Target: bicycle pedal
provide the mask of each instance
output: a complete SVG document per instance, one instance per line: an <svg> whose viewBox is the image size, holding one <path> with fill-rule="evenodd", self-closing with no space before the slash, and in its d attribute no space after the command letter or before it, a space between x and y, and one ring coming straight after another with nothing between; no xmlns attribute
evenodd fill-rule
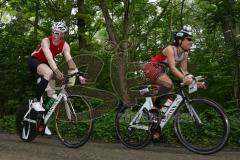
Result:
<svg viewBox="0 0 240 160"><path fill-rule="evenodd" d="M151 134L152 140L153 142L157 142L160 141L161 133L161 129L159 125L157 124L153 124L151 128Z"/></svg>
<svg viewBox="0 0 240 160"><path fill-rule="evenodd" d="M160 137L161 137L160 133L156 131L157 132L152 133L152 140L153 142L157 142L160 141Z"/></svg>

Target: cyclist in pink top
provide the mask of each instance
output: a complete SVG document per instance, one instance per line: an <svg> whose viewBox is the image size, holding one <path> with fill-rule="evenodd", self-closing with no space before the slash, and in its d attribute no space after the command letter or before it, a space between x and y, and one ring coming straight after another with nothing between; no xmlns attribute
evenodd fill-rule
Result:
<svg viewBox="0 0 240 160"><path fill-rule="evenodd" d="M42 39L40 46L33 52L29 60L29 65L31 72L35 73L41 77L41 79L37 84L37 88L36 99L32 105L33 109L37 111L45 111L40 102L40 99L48 85L48 93L47 91L48 97L49 97L53 96L55 92L54 88L55 86L55 81L51 80L53 76L53 74L56 74L57 79L61 80L63 79L63 75L60 70L59 70L55 61L54 62L54 57L61 53L63 53L66 61L68 64L69 69L70 69L74 72L75 72L79 71L71 57L69 44L65 41L63 40L64 36L64 35L68 30L68 28L65 23L65 22L60 21L62 22L57 22L53 24L52 28L52 32L53 32L52 36ZM86 83L86 79L80 75L79 79L82 84ZM45 129L45 132L47 135L46 131Z"/></svg>

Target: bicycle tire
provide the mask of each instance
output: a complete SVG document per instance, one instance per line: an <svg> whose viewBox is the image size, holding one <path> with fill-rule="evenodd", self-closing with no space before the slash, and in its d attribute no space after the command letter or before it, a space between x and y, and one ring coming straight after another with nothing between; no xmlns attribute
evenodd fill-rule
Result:
<svg viewBox="0 0 240 160"><path fill-rule="evenodd" d="M93 125L94 121L93 118L91 105L88 103L87 99L82 96L76 95L71 95L67 97L67 100L68 104L72 104L73 107L76 113L75 115L71 110L71 118L68 118L66 110L65 106L64 108L65 103L60 103L61 105L57 107L56 111L55 112L55 125L57 134L61 142L66 146L70 148L77 148L85 144L88 140L89 139L93 129Z"/></svg>
<svg viewBox="0 0 240 160"><path fill-rule="evenodd" d="M29 109L28 102L24 102L24 104L20 106L17 110L16 115L16 123L17 133L21 140L25 142L30 142L34 140L37 137L38 133L36 128L36 124L30 122L24 121L24 117L28 110ZM33 110L31 110L29 114L28 114L26 118L33 119L31 120L36 120L37 112ZM29 129L29 136L27 138L23 138L23 132L24 130L26 134L28 131Z"/></svg>
<svg viewBox="0 0 240 160"><path fill-rule="evenodd" d="M227 142L229 137L230 131L230 126L228 118L226 114L221 106L215 102L211 100L203 98L196 98L198 99L193 99L188 102L194 109L202 122L201 125L194 122L192 118L187 109L186 104L181 105L181 106L176 114L175 119L174 126L175 132L178 138L183 145L189 150L195 153L202 154L212 154L217 152L221 150Z"/></svg>
<svg viewBox="0 0 240 160"><path fill-rule="evenodd" d="M132 120L132 119L136 114L138 111L138 109L136 108L131 108L127 106L124 106L118 110L115 120L115 127L117 135L122 144L124 144L126 147L134 149L139 149L144 147L150 143L151 139L151 135L150 130L147 131L142 129L132 128L133 129L129 130L129 124ZM141 118L143 121L140 120L138 124L142 124L148 127L150 127L151 124L149 119L149 113L145 108L143 111L143 115Z"/></svg>

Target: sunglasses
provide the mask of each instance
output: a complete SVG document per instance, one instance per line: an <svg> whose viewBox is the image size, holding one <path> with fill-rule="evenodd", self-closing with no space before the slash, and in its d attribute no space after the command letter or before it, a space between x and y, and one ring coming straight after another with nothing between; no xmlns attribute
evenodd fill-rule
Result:
<svg viewBox="0 0 240 160"><path fill-rule="evenodd" d="M61 35L63 33L57 32L53 32L53 34L57 35Z"/></svg>
<svg viewBox="0 0 240 160"><path fill-rule="evenodd" d="M187 39L188 41L192 41L192 38L184 38Z"/></svg>

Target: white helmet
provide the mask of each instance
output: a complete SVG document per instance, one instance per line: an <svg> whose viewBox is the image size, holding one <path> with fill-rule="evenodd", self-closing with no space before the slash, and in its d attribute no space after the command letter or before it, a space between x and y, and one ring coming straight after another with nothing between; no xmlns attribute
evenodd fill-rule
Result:
<svg viewBox="0 0 240 160"><path fill-rule="evenodd" d="M52 31L55 32L64 33L68 31L68 27L66 26L65 22L62 21L54 23L52 27Z"/></svg>

